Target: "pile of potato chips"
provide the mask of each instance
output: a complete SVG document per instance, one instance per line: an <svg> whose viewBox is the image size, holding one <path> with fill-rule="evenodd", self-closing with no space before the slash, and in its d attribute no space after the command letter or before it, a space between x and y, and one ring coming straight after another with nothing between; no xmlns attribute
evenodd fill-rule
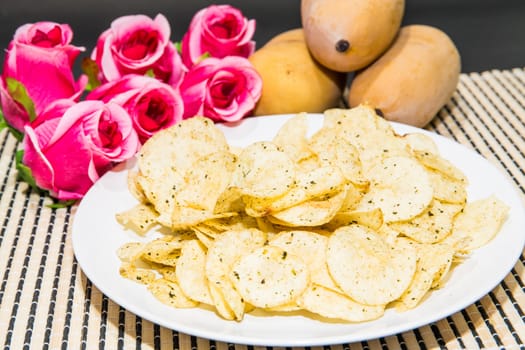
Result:
<svg viewBox="0 0 525 350"><path fill-rule="evenodd" d="M119 223L143 235L150 231L163 234L146 242L130 242L120 248L121 275L142 283L162 302L177 308L204 306L211 308L224 319L241 321L246 313L257 309L282 313L303 310L310 316L352 322L368 321L380 317L388 307L404 310L416 307L430 290L443 284L452 265L459 262L469 252L485 244L497 234L508 213L508 207L494 196L467 202L467 179L457 167L441 156L434 141L423 133L400 135L368 105L350 109L333 109L325 111L322 127L310 134L307 114L299 114L289 119L271 141L259 141L242 148L230 147L222 131L206 118L194 117L156 134L144 145L138 157L137 169L129 172L129 188L139 203L128 211L117 214Z"/></svg>

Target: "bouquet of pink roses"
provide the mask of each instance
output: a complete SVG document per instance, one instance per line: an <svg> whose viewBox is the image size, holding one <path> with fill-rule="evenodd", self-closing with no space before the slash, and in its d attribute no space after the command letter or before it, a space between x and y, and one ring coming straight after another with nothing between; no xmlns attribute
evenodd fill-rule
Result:
<svg viewBox="0 0 525 350"><path fill-rule="evenodd" d="M0 84L0 129L7 127L21 142L17 157L17 166L19 177L31 184L33 188L44 191L62 203L71 203L83 197L96 180L116 164L133 157L144 142L156 132L175 124L183 119L201 115L217 121L236 121L250 114L261 95L262 81L248 59L255 49L254 34L256 21L247 19L240 10L228 5L212 5L195 13L188 29L179 43L172 42L170 24L162 13L153 18L143 15L124 16L114 20L109 28L100 35L90 55L82 60L82 75L75 79L73 66L85 48L72 45L73 31L69 25L50 22L41 22L24 25L17 29L7 49Z"/></svg>

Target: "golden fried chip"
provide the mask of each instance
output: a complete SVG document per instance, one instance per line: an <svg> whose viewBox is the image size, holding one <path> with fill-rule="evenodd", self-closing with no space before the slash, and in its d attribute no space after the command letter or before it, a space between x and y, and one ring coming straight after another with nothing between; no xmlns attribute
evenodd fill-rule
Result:
<svg viewBox="0 0 525 350"><path fill-rule="evenodd" d="M240 257L261 246L266 243L266 234L258 229L247 229L235 231L227 231L217 237L208 248L206 260L205 273L209 283L212 300L220 315L228 319L232 319L241 320L244 314L245 304L241 296L233 287L229 278L231 270L233 265Z"/></svg>
<svg viewBox="0 0 525 350"><path fill-rule="evenodd" d="M233 172L236 159L234 155L228 152L221 151L208 154L195 160L192 164L191 168L187 170L184 176L184 185L180 190L176 192L176 199L177 205L197 209L201 209L213 214L217 201L222 193L226 189L230 182L230 177Z"/></svg>
<svg viewBox="0 0 525 350"><path fill-rule="evenodd" d="M275 307L280 305L287 304L293 301L304 292L308 285L310 276L308 266L299 258L290 254L285 250L276 246L265 246L256 249L250 253L242 256L238 261L234 263L230 276L235 287L242 297L250 304L262 308Z"/></svg>
<svg viewBox="0 0 525 350"><path fill-rule="evenodd" d="M142 252L144 244L140 242L128 242L118 248L117 253L117 255L122 262L128 262L130 263L134 261L139 258Z"/></svg>
<svg viewBox="0 0 525 350"><path fill-rule="evenodd" d="M365 105L361 105L351 109L330 109L324 112L325 117L323 127L334 128L339 131L338 135L355 146L357 148L362 165L364 169L374 162L386 156L390 157L397 156L408 156L409 154L406 143L402 138L397 136L391 124L384 119L377 115L373 108Z"/></svg>
<svg viewBox="0 0 525 350"><path fill-rule="evenodd" d="M396 299L405 291L412 279L416 268L416 249L407 244L400 244L390 245L378 234L364 226L358 225L351 225L337 229L330 237L328 242L327 259L328 268L333 278L345 294L358 302L370 305L384 305Z"/></svg>
<svg viewBox="0 0 525 350"><path fill-rule="evenodd" d="M441 173L455 180L463 182L466 186L468 184L468 180L463 172L449 161L438 154L426 151L415 150L414 154L421 164L428 168L432 169Z"/></svg>
<svg viewBox="0 0 525 350"><path fill-rule="evenodd" d="M335 167L339 168L342 173L348 181L363 186L368 183L364 176L362 170L362 166L357 148L348 141L343 138L337 136L339 130L327 128L320 128L311 138L308 144L317 157L318 162L322 165Z"/></svg>
<svg viewBox="0 0 525 350"><path fill-rule="evenodd" d="M208 287L208 282L205 274L206 256L206 250L198 240L188 240L183 243L180 256L177 260L175 271L178 283L180 287L186 296L193 300L211 305L212 301Z"/></svg>
<svg viewBox="0 0 525 350"><path fill-rule="evenodd" d="M182 290L179 285L175 282L166 280L161 278L156 280L152 282L148 285L148 290L160 301L165 304L175 308L187 308L196 307L199 303L187 297Z"/></svg>
<svg viewBox="0 0 525 350"><path fill-rule="evenodd" d="M277 133L272 140L272 142L285 152L294 162L299 162L304 159L309 158L312 154L308 147L307 137L308 129L307 113L299 113L286 121L279 129Z"/></svg>
<svg viewBox="0 0 525 350"><path fill-rule="evenodd" d="M493 195L467 203L462 213L458 214L454 222L451 235L446 238L443 242L454 245L468 237L468 240L464 249L469 250L476 249L488 243L497 233L500 229L508 214L509 208L507 205Z"/></svg>
<svg viewBox="0 0 525 350"><path fill-rule="evenodd" d="M136 171L129 171L128 174L127 178L128 190L137 201L141 203L146 203L147 199L142 188L139 183L138 180L139 173Z"/></svg>
<svg viewBox="0 0 525 350"><path fill-rule="evenodd" d="M296 171L294 163L286 153L276 145L270 142L264 141L259 141L251 144L244 148L238 158L237 166L232 178L232 186L238 188L241 194L254 197L267 198L277 197L282 195L289 191L295 180L295 173Z"/></svg>
<svg viewBox="0 0 525 350"><path fill-rule="evenodd" d="M325 226L327 229L334 230L342 226L345 226L353 224L358 224L366 226L374 230L378 230L383 224L383 212L378 208L367 211L339 211Z"/></svg>
<svg viewBox="0 0 525 350"><path fill-rule="evenodd" d="M417 262L415 274L409 286L397 301L397 309L404 310L414 308L419 304L430 289L437 286L437 281L441 281L446 273L449 269L452 263L455 251L450 245L439 244L415 244L417 252Z"/></svg>
<svg viewBox="0 0 525 350"><path fill-rule="evenodd" d="M426 134L419 132L408 133L403 135L402 137L407 143L410 148L414 151L423 152L427 152L435 154L439 154L439 150L436 144L432 138Z"/></svg>
<svg viewBox="0 0 525 350"><path fill-rule="evenodd" d="M448 176L441 172L431 169L427 169L428 174L434 191L434 198L444 202L461 204L465 204L467 201L467 186L466 182L454 179Z"/></svg>
<svg viewBox="0 0 525 350"><path fill-rule="evenodd" d="M160 178L147 177L139 174L137 180L143 190L148 202L152 204L154 208L159 214L156 220L161 224L169 227L171 224L171 217L175 202L175 195L178 190L184 186L184 180L181 174L174 170L169 168L167 168L158 171L158 175L162 177Z"/></svg>
<svg viewBox="0 0 525 350"><path fill-rule="evenodd" d="M307 265L310 270L311 278L312 282L322 286L336 290L338 288L329 273L326 263L326 252L328 241L328 237L315 232L300 230L284 231L279 233L269 241L269 245L280 247L288 253L301 258Z"/></svg>
<svg viewBox="0 0 525 350"><path fill-rule="evenodd" d="M138 234L143 235L154 226L157 222L158 214L153 207L149 204L139 203L132 208L125 211L116 214L116 220L123 226L131 229Z"/></svg>
<svg viewBox="0 0 525 350"><path fill-rule="evenodd" d="M301 172L297 172L297 180L285 194L277 198L266 198L244 197L245 205L245 209L248 214L255 217L261 217L284 210L320 196L327 196L335 193L341 191L345 184L345 179L339 168L332 166L324 166L305 173Z"/></svg>
<svg viewBox="0 0 525 350"><path fill-rule="evenodd" d="M145 244L141 254L141 258L147 261L158 263L163 265L174 266L176 265L177 260L180 255L180 250L182 246L181 242L177 241L172 241L161 238L159 238Z"/></svg>
<svg viewBox="0 0 525 350"><path fill-rule="evenodd" d="M163 170L170 167L178 171L183 174L190 168L194 160L210 153L229 150L229 146L223 133L215 126L213 121L207 118L201 117L193 117L166 129L163 129L153 135L141 148L138 155L138 167L143 176L159 181L163 180Z"/></svg>
<svg viewBox="0 0 525 350"><path fill-rule="evenodd" d="M456 216L462 209L463 205L451 203L445 203L436 199L432 201L429 207L422 213L410 220L405 222L394 222L389 224L391 227L404 235L409 237L420 243L435 243L442 240L451 233L453 223Z"/></svg>
<svg viewBox="0 0 525 350"><path fill-rule="evenodd" d="M428 175L425 169L416 160L406 157L388 157L372 166L369 173L370 185L370 189L364 196L360 202L357 209L359 211L370 211L376 208L380 208L383 213L383 217L385 222L408 220L418 215L425 210L432 200L433 196L433 189Z"/></svg>
<svg viewBox="0 0 525 350"><path fill-rule="evenodd" d="M373 320L379 318L384 314L385 305L366 305L355 301L346 295L328 288L315 284L311 284L306 290L297 300L299 306L309 311L331 319L339 319L351 322L361 322Z"/></svg>
<svg viewBox="0 0 525 350"><path fill-rule="evenodd" d="M275 213L274 213L268 217L271 222L285 226L295 227L306 226L304 227L320 226L330 221L337 213L345 201L346 195L345 189L334 194L329 195L325 198L316 198Z"/></svg>
<svg viewBox="0 0 525 350"><path fill-rule="evenodd" d="M156 273L149 269L142 268L138 268L134 263L129 263L125 262L120 265L119 272L122 277L132 280L139 283L148 285L149 284L156 279Z"/></svg>

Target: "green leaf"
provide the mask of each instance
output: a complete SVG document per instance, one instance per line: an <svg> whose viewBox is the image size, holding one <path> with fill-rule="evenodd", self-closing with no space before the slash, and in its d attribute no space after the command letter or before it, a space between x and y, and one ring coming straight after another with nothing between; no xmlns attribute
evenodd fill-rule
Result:
<svg viewBox="0 0 525 350"><path fill-rule="evenodd" d="M212 57L210 53L208 52L206 52L202 54L197 60L195 64L196 64L208 58Z"/></svg>
<svg viewBox="0 0 525 350"><path fill-rule="evenodd" d="M155 74L153 69L149 69L144 75L148 77L155 78Z"/></svg>
<svg viewBox="0 0 525 350"><path fill-rule="evenodd" d="M78 201L76 200L67 200L63 201L59 200L55 200L54 203L50 204L47 205L47 207L54 209L59 209L68 207L76 203Z"/></svg>
<svg viewBox="0 0 525 350"><path fill-rule="evenodd" d="M3 129L8 128L8 124L4 117L4 116L1 110L0 111L0 133Z"/></svg>
<svg viewBox="0 0 525 350"><path fill-rule="evenodd" d="M18 178L23 181L27 183L34 191L42 195L50 196L49 191L45 190L41 188L37 185L32 173L31 169L23 163L24 150L22 149L16 152L15 156L16 164L16 168L18 171ZM48 208L56 209L68 207L76 203L78 200L60 200L52 197L53 203L46 205Z"/></svg>
<svg viewBox="0 0 525 350"><path fill-rule="evenodd" d="M175 42L173 43L178 53L181 54L182 52L182 42Z"/></svg>
<svg viewBox="0 0 525 350"><path fill-rule="evenodd" d="M0 111L0 131L1 131L6 128L9 129L9 130L14 137L20 142L22 141L24 136L23 133L14 128L8 123L3 114L1 110Z"/></svg>
<svg viewBox="0 0 525 350"><path fill-rule="evenodd" d="M98 80L98 75L100 71L98 66L96 62L90 58L88 57L87 57L82 60L81 67L82 71L85 73L88 78L88 83L86 87L86 90L90 91L101 85L101 83L99 79Z"/></svg>
<svg viewBox="0 0 525 350"><path fill-rule="evenodd" d="M27 183L37 192L41 193L44 191L38 187L32 173L31 169L23 163L24 150L22 149L16 152L15 156L16 164L16 168L18 171L18 178L23 181Z"/></svg>
<svg viewBox="0 0 525 350"><path fill-rule="evenodd" d="M8 77L6 80L8 92L13 99L21 105L22 105L28 114L30 122L36 119L36 113L34 103L30 97L24 85L19 81L13 78ZM36 71L35 74L39 74Z"/></svg>

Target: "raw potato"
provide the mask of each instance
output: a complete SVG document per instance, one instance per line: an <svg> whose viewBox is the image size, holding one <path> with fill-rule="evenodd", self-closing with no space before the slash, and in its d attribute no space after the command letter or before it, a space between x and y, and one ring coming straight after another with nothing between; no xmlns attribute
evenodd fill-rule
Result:
<svg viewBox="0 0 525 350"><path fill-rule="evenodd" d="M253 113L259 115L280 114L302 112L321 112L328 108L334 107L338 105L342 96L342 92L346 79L345 74L334 72L322 66L312 58L303 37L298 31L303 31L298 29L290 34L281 34L283 37L272 40L253 54L249 59L261 77L263 82L262 96L258 102Z"/></svg>
<svg viewBox="0 0 525 350"><path fill-rule="evenodd" d="M397 37L391 47L376 61L368 67L356 74L350 86L348 97L348 104L353 107L363 103L367 103L379 109L386 119L423 128L430 121L452 96L457 86L461 69L461 62L459 53L454 43L442 30L426 25L410 25L401 28Z"/></svg>
<svg viewBox="0 0 525 350"><path fill-rule="evenodd" d="M367 66L383 53L393 40L400 27L404 12L405 0L301 0L301 15L306 41L312 54L318 62L332 70L342 72L351 72Z"/></svg>

